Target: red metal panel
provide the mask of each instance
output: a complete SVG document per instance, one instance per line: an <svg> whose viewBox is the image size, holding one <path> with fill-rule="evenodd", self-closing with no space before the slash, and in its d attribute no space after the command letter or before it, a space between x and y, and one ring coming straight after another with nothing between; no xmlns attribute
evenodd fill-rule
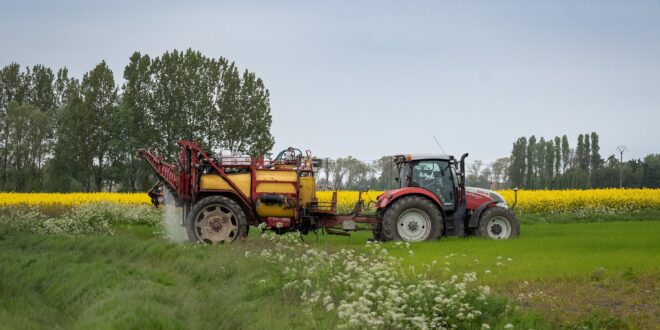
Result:
<svg viewBox="0 0 660 330"><path fill-rule="evenodd" d="M490 201L494 202L490 197L483 194L476 193L467 191L469 192L466 193L467 198L466 203L466 208L469 210L473 210L480 206L482 204Z"/></svg>
<svg viewBox="0 0 660 330"><path fill-rule="evenodd" d="M430 191L426 189L418 187L406 187L404 188L396 189L388 191L380 195L376 203L376 207L380 209L385 207L398 198L407 195L421 195L426 197L430 199L436 203L442 209L442 204L436 195Z"/></svg>

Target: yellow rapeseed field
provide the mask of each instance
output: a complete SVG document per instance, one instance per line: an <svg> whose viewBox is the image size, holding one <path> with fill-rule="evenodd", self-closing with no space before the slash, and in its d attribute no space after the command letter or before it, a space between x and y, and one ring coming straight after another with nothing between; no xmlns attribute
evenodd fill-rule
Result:
<svg viewBox="0 0 660 330"><path fill-rule="evenodd" d="M519 190L518 195L518 204L516 208L523 213L547 213L586 212L596 213L600 212L619 213L647 209L660 209L660 189L594 189L590 190ZM511 205L514 199L514 192L510 190L500 191L507 202Z"/></svg>
<svg viewBox="0 0 660 330"><path fill-rule="evenodd" d="M591 190L520 190L518 194L518 203L516 210L522 213L544 213L587 212L605 212L609 213L626 212L644 209L660 209L660 189L595 189ZM0 193L0 205L59 205L66 206L105 201L123 204L149 204L150 200L146 193L71 193L65 194L33 193ZM338 191L338 209L342 212L350 211L358 197L358 191ZM319 200L329 202L332 197L332 191L319 191L317 195ZM514 193L510 190L499 191L511 206L514 199ZM371 191L364 196L365 201L374 200L383 191Z"/></svg>
<svg viewBox="0 0 660 330"><path fill-rule="evenodd" d="M55 193L0 193L0 205L16 205L21 204L39 206L59 205L68 206L96 202L110 202L124 204L150 204L150 199L146 193Z"/></svg>
<svg viewBox="0 0 660 330"><path fill-rule="evenodd" d="M519 190L516 211L523 213L535 213L600 212L615 213L626 212L644 209L660 209L660 189L593 189L591 190ZM338 210L351 210L358 197L358 191L338 191ZM514 192L510 190L498 191L511 206L514 200ZM322 191L317 194L320 201L330 201L332 197L332 191ZM365 199L367 202L370 198L374 200L383 192L375 191L370 191Z"/></svg>

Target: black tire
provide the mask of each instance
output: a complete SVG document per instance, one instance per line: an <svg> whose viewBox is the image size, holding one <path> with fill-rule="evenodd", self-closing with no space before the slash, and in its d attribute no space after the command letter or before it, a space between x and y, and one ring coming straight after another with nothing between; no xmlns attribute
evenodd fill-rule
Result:
<svg viewBox="0 0 660 330"><path fill-rule="evenodd" d="M498 239L503 240L520 236L520 226L519 222L513 213L508 209L496 206L487 209L483 212L479 221L479 226L476 232L477 236L490 239Z"/></svg>
<svg viewBox="0 0 660 330"><path fill-rule="evenodd" d="M208 244L229 243L244 239L247 235L248 226L245 214L243 210L236 202L229 198L222 196L209 196L198 201L191 209L186 218L186 227L188 235L190 241L196 241Z"/></svg>
<svg viewBox="0 0 660 330"><path fill-rule="evenodd" d="M436 240L442 235L443 227L443 219L442 214L439 209L433 202L426 198L419 196L407 196L397 200L384 211L380 220L379 233L379 240L384 241L394 240L397 241L401 240L408 241ZM412 211L413 220L407 222L406 218L401 217ZM420 230L425 232L419 235L412 235ZM430 228L426 228L426 224L430 224ZM415 229L410 229L413 224ZM411 233L409 236L407 232Z"/></svg>
<svg viewBox="0 0 660 330"><path fill-rule="evenodd" d="M373 239L376 241L384 241L382 231L382 221L379 220L382 218L382 214L379 212L377 216L378 221L373 225L372 231L373 235Z"/></svg>

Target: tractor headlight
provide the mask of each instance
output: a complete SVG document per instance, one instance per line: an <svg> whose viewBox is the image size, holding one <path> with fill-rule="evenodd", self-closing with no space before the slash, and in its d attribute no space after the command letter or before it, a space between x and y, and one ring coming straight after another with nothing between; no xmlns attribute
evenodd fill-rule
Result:
<svg viewBox="0 0 660 330"><path fill-rule="evenodd" d="M502 196L498 193L490 190L489 195L496 203L497 201L497 205L504 208L508 208L508 206L506 202Z"/></svg>

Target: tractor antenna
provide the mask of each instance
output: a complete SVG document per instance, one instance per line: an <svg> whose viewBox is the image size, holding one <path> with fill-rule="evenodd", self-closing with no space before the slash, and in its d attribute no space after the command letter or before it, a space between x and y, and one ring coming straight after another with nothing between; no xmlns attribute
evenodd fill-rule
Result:
<svg viewBox="0 0 660 330"><path fill-rule="evenodd" d="M446 155L447 154L439 142L435 136L433 136L434 139L436 143L439 147L443 153L444 154Z"/></svg>

